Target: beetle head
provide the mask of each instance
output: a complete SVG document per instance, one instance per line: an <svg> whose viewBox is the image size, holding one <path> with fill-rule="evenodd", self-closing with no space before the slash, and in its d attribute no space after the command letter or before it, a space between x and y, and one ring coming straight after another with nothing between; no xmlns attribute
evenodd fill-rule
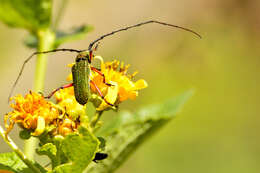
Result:
<svg viewBox="0 0 260 173"><path fill-rule="evenodd" d="M90 52L88 51L83 51L79 53L76 58L76 62L85 61L87 60L90 64L91 63L91 59Z"/></svg>

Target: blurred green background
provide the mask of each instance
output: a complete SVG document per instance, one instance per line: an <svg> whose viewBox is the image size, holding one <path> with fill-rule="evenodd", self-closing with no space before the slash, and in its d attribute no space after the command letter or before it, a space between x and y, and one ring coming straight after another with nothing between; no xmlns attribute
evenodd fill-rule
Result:
<svg viewBox="0 0 260 173"><path fill-rule="evenodd" d="M260 19L259 15L260 7L260 1L234 0L156 0L136 0L128 1L112 0L108 1L78 0L69 2L61 23L60 28L66 29L86 23L93 25L96 29L87 36L85 40L75 42L61 46L68 48L85 49L89 43L100 35L122 27L146 20L155 19L192 28L204 36L201 40L186 32L156 25L149 25L105 39L101 44L97 53L107 60L118 59L130 64L132 71L139 70L137 78L144 78L149 84L148 88L140 92L140 96L134 101L126 101L121 108L132 110L147 104L156 103L179 94L187 89L194 88L196 92L186 105L177 118L169 123L137 150L127 162L119 169L117 173L138 173L145 172L156 173L161 172L192 173L243 173L247 172L254 173L260 172L260 125L260 94L259 90L260 60ZM1 60L0 67L1 79L0 102L2 116L10 110L7 101L8 94L22 63L33 51L22 44L27 33L20 29L11 29L0 22L0 40ZM74 54L66 53L56 53L49 57L48 70L45 86L45 93L49 93L54 88L66 83L65 78L70 69L66 65L74 60ZM24 94L32 87L34 68L34 63L30 62L15 92ZM18 137L17 128L10 134L22 147L22 142ZM6 144L0 139L0 152L10 151ZM55 6L59 5L59 1L55 1ZM105 114L106 118L113 115Z"/></svg>

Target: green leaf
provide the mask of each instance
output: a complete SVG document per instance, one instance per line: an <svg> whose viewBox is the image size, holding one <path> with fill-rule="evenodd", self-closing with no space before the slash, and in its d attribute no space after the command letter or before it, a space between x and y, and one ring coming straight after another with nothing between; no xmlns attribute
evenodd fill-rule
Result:
<svg viewBox="0 0 260 173"><path fill-rule="evenodd" d="M54 44L54 48L56 48L60 46L60 45L71 41L78 40L82 39L86 37L87 33L93 30L93 27L88 25L85 25L78 27L66 32L64 31L57 31L56 34L56 39ZM32 48L36 48L38 44L38 42L37 37L31 34L25 38L24 42L28 47Z"/></svg>
<svg viewBox="0 0 260 173"><path fill-rule="evenodd" d="M169 100L163 103L158 104L149 106L142 109L134 113L125 112L121 114L117 117L109 124L98 132L97 135L105 137L107 142L106 146L106 150L104 152L108 154L108 158L99 162L99 164L91 164L86 172L91 173L107 173L114 172L137 148L141 144L152 134L172 119L180 110L189 97L192 95L192 91L189 91L175 98Z"/></svg>
<svg viewBox="0 0 260 173"><path fill-rule="evenodd" d="M61 165L56 167L53 172L57 173L62 172L66 173L73 172L77 173L78 172L83 172L89 164L94 158L95 154L98 150L99 146L99 142L97 138L87 129L83 127L79 127L79 134L71 134L65 137L64 141L62 141L62 143L61 147L63 152L70 162Z"/></svg>
<svg viewBox="0 0 260 173"><path fill-rule="evenodd" d="M3 170L7 170L16 172L29 172L30 170L28 171L28 168L20 159L15 153L1 153L0 156L0 170L3 169ZM27 168L27 171L24 170L26 170Z"/></svg>
<svg viewBox="0 0 260 173"><path fill-rule="evenodd" d="M131 120L132 122L132 114L130 112L126 111L123 111L119 114L121 115L125 115L123 116L118 116L115 118L108 124L104 126L98 131L96 135L99 136L107 136L113 133L118 132L119 129L120 131L120 127L124 124L127 123L128 120Z"/></svg>
<svg viewBox="0 0 260 173"><path fill-rule="evenodd" d="M55 145L51 143L48 143L44 145L37 149L37 153L40 155L48 155L50 157L55 157L57 152L56 146Z"/></svg>
<svg viewBox="0 0 260 173"><path fill-rule="evenodd" d="M56 34L55 48L56 47L57 47L64 43L76 40L81 40L79 39L85 38L87 33L92 31L94 28L92 26L88 25L82 25L84 26L79 26L81 27L74 28L70 31L66 32L62 31L58 31Z"/></svg>
<svg viewBox="0 0 260 173"><path fill-rule="evenodd" d="M99 148L102 152L103 150L104 152L106 144L106 140L105 139L101 137L97 137L100 143Z"/></svg>
<svg viewBox="0 0 260 173"><path fill-rule="evenodd" d="M29 167L28 169L27 165L13 152L9 153L0 153L0 170L6 170L11 171L17 173L34 173L34 171L32 171ZM41 170L41 172L46 172L46 170L36 163L33 164Z"/></svg>
<svg viewBox="0 0 260 173"><path fill-rule="evenodd" d="M38 44L38 40L36 35L32 34L30 34L26 36L23 42L24 42L25 45L30 48L37 48Z"/></svg>
<svg viewBox="0 0 260 173"><path fill-rule="evenodd" d="M1 20L9 26L14 27L18 27L27 29L31 31L37 31L38 29L45 28L49 27L51 20L51 16L52 0L0 0L0 20Z"/></svg>
<svg viewBox="0 0 260 173"><path fill-rule="evenodd" d="M57 161L58 160L56 156L57 152L57 149L55 145L51 143L46 143L48 144L45 144L36 150L37 154L42 155L46 155L51 159L52 163L52 165L56 165L55 164Z"/></svg>

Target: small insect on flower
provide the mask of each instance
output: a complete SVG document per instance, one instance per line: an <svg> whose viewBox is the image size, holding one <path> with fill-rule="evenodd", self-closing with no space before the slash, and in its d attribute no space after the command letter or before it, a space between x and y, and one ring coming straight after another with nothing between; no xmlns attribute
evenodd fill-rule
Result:
<svg viewBox="0 0 260 173"><path fill-rule="evenodd" d="M6 114L4 118L4 121L6 129L6 135L8 134L16 123L21 127L30 131L31 131L31 135L36 136L38 136L43 133L46 127L59 117L64 115L64 110L60 107L50 102L46 101L42 95L31 91L29 93L23 97L22 95L18 95L10 99L15 101L15 103L11 103L11 105L10 105L14 110Z"/></svg>
<svg viewBox="0 0 260 173"><path fill-rule="evenodd" d="M87 49L83 50L69 49L56 49L48 51L42 52L35 52L29 57L25 60L18 76L11 90L9 97L11 96L14 89L17 83L20 78L24 68L27 62L32 59L34 55L54 52L63 51L76 52L78 54L75 60L75 64L72 67L73 83L68 84L64 86L60 87L55 90L49 95L45 98L49 98L57 92L58 90L74 86L74 94L76 99L79 104L84 105L87 103L91 96L90 87L94 87L99 95L107 105L114 106L113 101L117 99L112 92L117 93L115 92L117 85L107 82L106 76L103 72L96 68L91 65L92 61L95 57L93 53L97 48L99 42L105 38L114 34L141 26L153 23L174 28L177 28L192 33L201 38L201 36L193 30L183 27L155 20L150 20L144 22L122 28L103 35L99 37L95 40L90 43ZM100 90L101 90L95 82L90 77L92 72L94 72L101 76L103 84L107 85L107 86L112 88L114 85L114 88L107 92L107 99ZM121 88L121 90L119 86L119 89L118 93L121 93L119 100L124 100L128 98L135 97L135 91L129 90L125 87ZM125 86L129 86L132 82L127 82L127 79L124 77L122 77L126 79L126 82L120 79L120 81L124 83L129 83ZM136 86L130 88L135 88L139 85L143 85L143 81L136 83ZM131 91L132 94L129 95L129 91ZM115 97L112 99L113 95ZM109 100L111 98L112 102ZM109 90L111 89L106 87ZM110 96L108 96L110 92Z"/></svg>
<svg viewBox="0 0 260 173"><path fill-rule="evenodd" d="M132 74L127 74L127 71L130 65L124 65L124 63L116 60L109 62L104 63L103 58L99 56L98 58L101 62L101 71L108 82L112 84L112 86L106 85L103 81L103 77L96 72L91 73L90 79L95 83L90 85L90 92L93 93L90 99L96 107L96 111L102 111L108 108L111 108L111 105L106 102L108 102L116 106L120 103L128 99L135 99L138 95L138 91L147 87L148 85L144 79L140 79L134 83L133 79L137 72L135 72ZM73 88L66 88L61 90L55 94L56 98L62 94L73 100L74 97ZM68 81L72 80L72 73L67 78ZM104 97L106 99L99 98L100 92Z"/></svg>

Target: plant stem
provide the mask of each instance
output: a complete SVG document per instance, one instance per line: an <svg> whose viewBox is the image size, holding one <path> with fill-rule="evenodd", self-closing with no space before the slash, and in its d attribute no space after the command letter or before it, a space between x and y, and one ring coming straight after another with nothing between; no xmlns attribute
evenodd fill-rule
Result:
<svg viewBox="0 0 260 173"><path fill-rule="evenodd" d="M57 28L65 11L65 9L68 3L68 0L62 0L61 4L60 5L58 10L57 15L53 23L54 23L53 26L53 30L57 30Z"/></svg>
<svg viewBox="0 0 260 173"><path fill-rule="evenodd" d="M35 74L34 81L34 91L38 92L42 92L44 87L44 82L46 70L47 63L46 54L38 54L36 64ZM41 52L53 49L54 41L55 41L55 37L54 33L47 29L45 30L41 30L37 33L38 41L39 44L38 45L37 51ZM31 138L25 141L24 150L24 151L26 155L29 159L33 159L37 142L37 139L33 137L31 137Z"/></svg>
<svg viewBox="0 0 260 173"><path fill-rule="evenodd" d="M90 123L90 128L91 126L94 130L96 124L99 120L100 119L103 112L104 111L96 111L95 115L92 119Z"/></svg>
<svg viewBox="0 0 260 173"><path fill-rule="evenodd" d="M25 155L12 140L10 137L5 135L5 132L1 125L0 128L0 133L5 142L7 143L23 162L32 170L37 173L41 173L41 171L35 166L34 165L32 161L28 159Z"/></svg>

